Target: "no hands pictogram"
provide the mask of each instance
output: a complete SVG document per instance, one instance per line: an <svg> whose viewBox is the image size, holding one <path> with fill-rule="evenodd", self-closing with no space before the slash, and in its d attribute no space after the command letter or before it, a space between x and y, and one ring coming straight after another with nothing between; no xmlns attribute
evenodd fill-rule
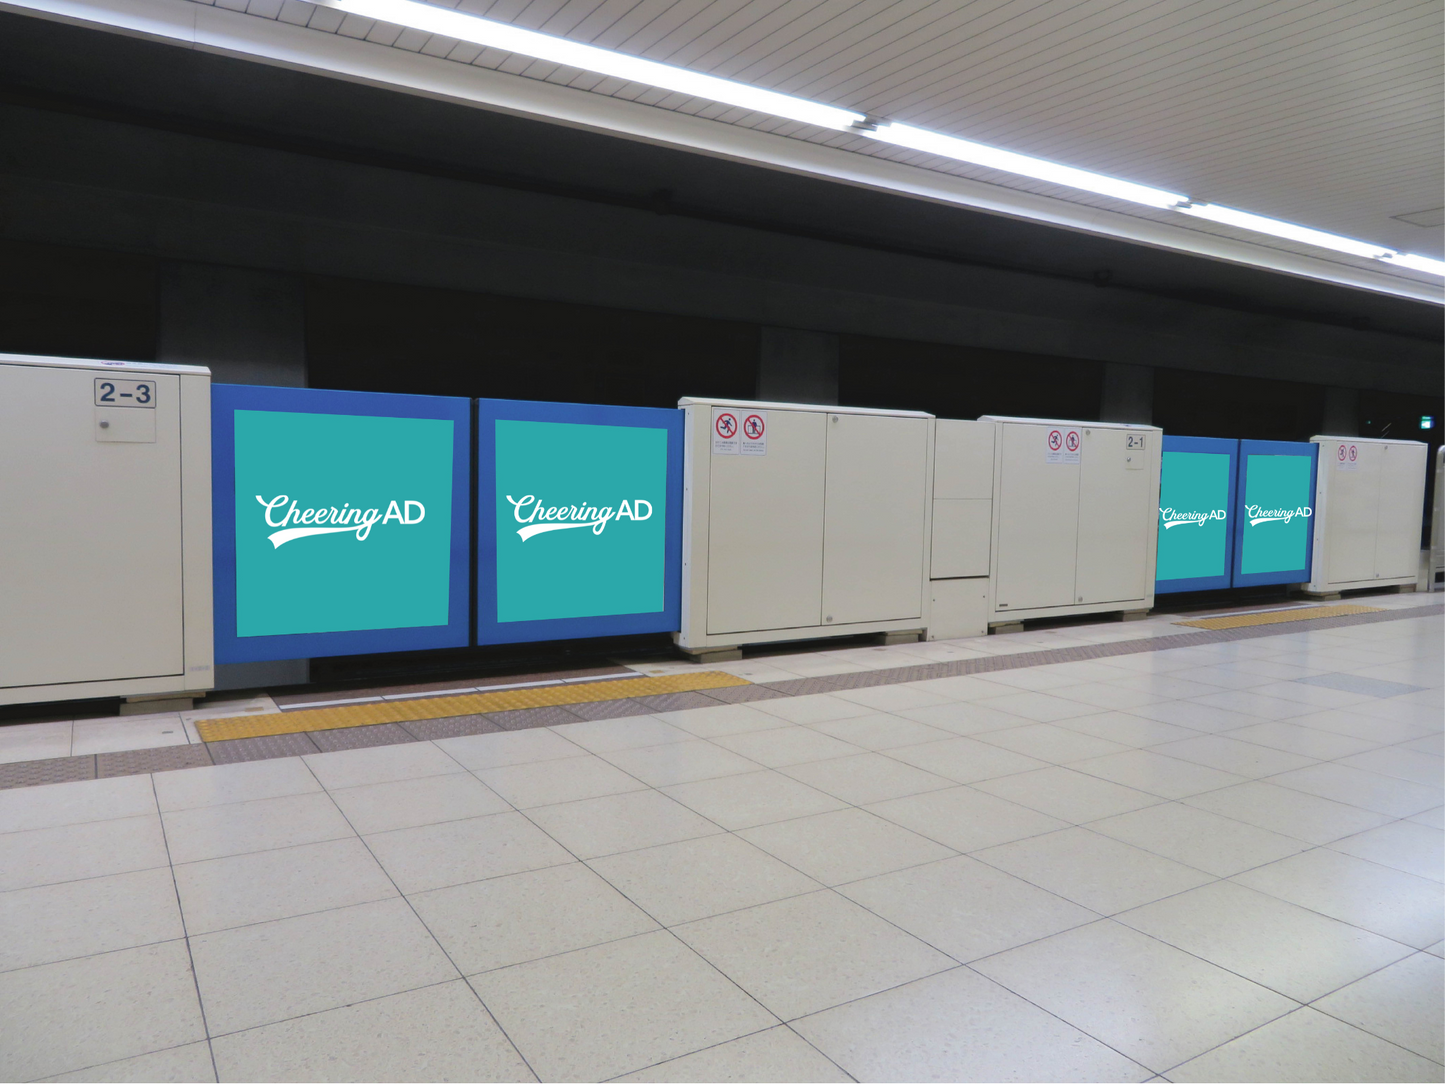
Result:
<svg viewBox="0 0 1445 1084"><path fill-rule="evenodd" d="M754 414L750 414L743 420L743 432L746 438L753 441L761 440L765 431L765 424L761 416Z"/></svg>
<svg viewBox="0 0 1445 1084"><path fill-rule="evenodd" d="M718 436L724 439L732 439L737 431L737 421L734 415L727 413L721 413L715 421L715 429Z"/></svg>
<svg viewBox="0 0 1445 1084"><path fill-rule="evenodd" d="M1066 443L1066 447L1068 451L1073 452L1078 450L1080 445L1080 438L1077 431L1071 431L1067 434Z"/></svg>
<svg viewBox="0 0 1445 1084"><path fill-rule="evenodd" d="M1050 431L1048 435L1048 445L1051 451L1057 451L1061 449L1063 438L1061 431L1056 429Z"/></svg>
<svg viewBox="0 0 1445 1084"><path fill-rule="evenodd" d="M1349 458L1351 462L1356 461L1358 454L1358 448L1354 445L1349 445Z"/></svg>

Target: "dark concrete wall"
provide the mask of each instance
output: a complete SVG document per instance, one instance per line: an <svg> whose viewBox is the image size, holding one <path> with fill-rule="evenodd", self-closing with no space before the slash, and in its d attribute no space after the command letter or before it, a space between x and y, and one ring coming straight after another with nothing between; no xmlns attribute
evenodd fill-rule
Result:
<svg viewBox="0 0 1445 1084"><path fill-rule="evenodd" d="M689 217L374 166L41 109L0 105L8 156L0 171L0 196L9 210L0 228L8 239L85 246L170 261L232 265L272 274L338 276L786 328L1128 365L1427 395L1440 392L1439 345L1430 341L1233 309Z"/></svg>

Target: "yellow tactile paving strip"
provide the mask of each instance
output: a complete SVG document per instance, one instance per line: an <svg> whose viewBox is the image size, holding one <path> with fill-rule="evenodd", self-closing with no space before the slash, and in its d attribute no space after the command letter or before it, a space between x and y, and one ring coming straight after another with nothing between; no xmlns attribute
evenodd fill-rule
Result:
<svg viewBox="0 0 1445 1084"><path fill-rule="evenodd" d="M1173 624L1211 630L1219 630L1335 617L1358 614L1383 612L1383 608L1347 604L1334 606L1306 607L1275 611L1178 621Z"/></svg>
<svg viewBox="0 0 1445 1084"><path fill-rule="evenodd" d="M530 708L604 701L669 693L742 686L751 682L720 671L704 671L696 673L606 680L451 696L380 702L197 721L195 725L199 737L206 742L459 716Z"/></svg>

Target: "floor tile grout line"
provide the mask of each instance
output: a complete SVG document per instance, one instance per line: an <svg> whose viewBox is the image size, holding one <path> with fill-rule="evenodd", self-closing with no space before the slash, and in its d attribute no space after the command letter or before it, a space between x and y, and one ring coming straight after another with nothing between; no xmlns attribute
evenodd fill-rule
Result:
<svg viewBox="0 0 1445 1084"><path fill-rule="evenodd" d="M1317 1007L1319 1002L1364 980L1421 955L1431 956L1433 960L1438 958L1422 949L1417 949L1407 955L1382 966L1306 1003L1304 1007L1313 1009L1338 1021L1398 1047L1437 1065L1445 1065L1439 1059L1409 1047L1398 1041L1372 1031L1360 1024L1345 1019L1326 1009Z"/></svg>
<svg viewBox="0 0 1445 1084"><path fill-rule="evenodd" d="M835 1061L785 1022L777 1024L712 1044L673 1058L668 1058L606 1079L602 1084L612 1084L626 1076L663 1066L679 1060L722 1047L731 1043L779 1029L787 1030L829 1062L845 1077L856 1084L857 1078L845 1070Z"/></svg>
<svg viewBox="0 0 1445 1084"><path fill-rule="evenodd" d="M1301 1011L1313 1008L1308 1004L1300 1004L1284 1013L1263 1022L1167 1068L1158 1072L1161 1076L1225 1046L1265 1028ZM1330 1016L1348 1027L1394 1046L1411 1054L1416 1054L1400 1044L1373 1033L1355 1024ZM1430 1058L1424 1056L1424 1060L1439 1064ZM1313 1010L1319 1013L1323 1010Z"/></svg>
<svg viewBox="0 0 1445 1084"><path fill-rule="evenodd" d="M665 933L688 952L694 955L715 972L757 1005L762 1011L766 1013L779 1023L783 1022L779 1016L771 1010L758 998L725 972L716 964L686 942L671 929L663 925L652 912L648 910L619 886L600 872L592 867L587 859L582 858L570 847L564 842L548 831L542 825L538 824L529 816L525 810L517 809L515 811L525 818L558 846L572 856L573 860L579 863L590 871L595 876L599 877L615 891L616 891L626 899L642 913L659 926L659 931L647 931ZM723 833L727 833L726 829L700 814L697 814L695 811L689 810L691 812L719 828ZM648 787L647 789L652 790L666 798L672 801L676 801L656 788ZM640 1070L626 1070L622 1075ZM585 949L580 949L572 951L585 951ZM708 838L707 837L692 837L690 838ZM682 840L677 842L686 842L689 840ZM616 852L619 853L630 853L628 852ZM597 856L600 857L611 857L609 856ZM513 966L524 966L520 964ZM644 936L642 935L632 935L635 936Z"/></svg>
<svg viewBox="0 0 1445 1084"><path fill-rule="evenodd" d="M579 861L596 875L600 877L615 890L645 914L653 921L658 924L661 929L669 934L689 951L705 962L707 965L724 978L745 995L755 1002L763 1011L768 1013L776 1019L784 1026L788 1026L788 1021L763 1003L759 997L748 990L739 982L721 968L718 964L711 960L699 950L687 942L677 931L676 927L690 924L690 922L696 922L707 921L721 916L718 915L709 915L701 918L675 924L674 926L669 926L661 922L659 918L625 891L621 886L616 884L601 871L592 866L591 862L601 858L614 857L610 854L606 855L597 856L593 859L586 859L576 858ZM784 897L781 899L795 899L805 895L811 895L820 892L828 892L850 903L854 903L840 893L834 887L818 881L815 877L798 868L793 864L762 848L743 837L736 831L728 829L695 810L693 810L679 802L684 808L689 808L689 811L709 821L721 830L721 834L732 836L739 839L744 843L758 850L810 880L819 885L817 889L808 890L808 892L795 894L791 896ZM693 839L702 839L711 838L711 836L702 836L684 840L670 841L670 843L656 844L642 848L635 848L631 850L614 853L618 854L630 854L655 847L666 846L672 843L683 842L689 842ZM764 903L735 909L722 914L734 914L770 904L780 902L780 900L771 900ZM536 826L570 853L572 853L576 856L561 840L557 840L540 825ZM660 794L664 797L672 798L671 796L664 794L660 788L648 785L648 788ZM914 935L907 933L907 931L903 931L907 937L917 939ZM848 1073L839 1066L840 1070L847 1076L853 1075ZM848 803L848 808L859 808L849 803ZM526 816L526 812L522 810L517 811ZM830 1062L834 1060L831 1058L827 1058ZM640 1070L630 1070L631 1073ZM677 744L675 743L663 743L666 744ZM822 1055L822 1050L818 1052ZM807 1042L806 1037L803 1041Z"/></svg>
<svg viewBox="0 0 1445 1084"><path fill-rule="evenodd" d="M838 885L830 885L823 882L821 889L799 895L805 895L814 894L818 891L826 891L841 899L846 903L859 907L876 918L902 933L904 936L917 941L953 961L956 967L950 968L946 968L936 972L900 983L885 990L877 991L873 991L868 994L861 995L857 998L852 999L839 1003L839 1005L828 1006L823 1009L814 1012L820 1012L839 1007L844 1004L848 1004L869 997L888 992L890 990L900 988L914 982L922 981L927 978L946 973L957 968L962 968L971 970L967 962L958 960L957 957L935 946L919 935L905 929L863 904L862 904L843 893L841 889L844 885L870 879L867 877L855 879L853 882L844 882ZM922 838L929 839L953 853L944 858L931 860L924 863L918 863L912 866L904 867L904 869L914 869L944 861L949 861L955 858L962 857L971 857L965 852L959 851L927 836L922 836ZM804 876L816 881L816 878L800 869L792 863L759 847L758 849L769 855L776 860L780 862ZM854 803L846 803L847 808L858 810L859 812L871 813L872 811L859 806ZM742 911L754 909L759 906L766 906L766 903L747 908L740 908L728 913L738 913ZM792 1028L793 1019L784 1019L783 1023L796 1033L796 1029ZM902 870L889 870L882 874L878 874L874 876L885 876L893 873L902 872ZM1065 1021L1061 1021L1075 1030L1079 1030L1083 1034L1090 1034ZM719 916L707 916L704 918L691 921L705 921ZM1033 886L1051 895L1057 895L1044 888L1043 890L1040 886ZM1090 1039L1094 1039L1107 1047L1107 1044L1093 1036L1089 1035ZM913 831L903 826L895 824L895 827L898 827L905 831ZM738 835L746 842L750 843L752 842L740 836L739 832L732 832L731 834ZM813 1015L816 1013L809 1013L794 1019L801 1019L809 1015ZM1034 1006L1045 1012L1049 1011L1039 1006ZM1013 876L1005 871L1001 871L1007 876ZM774 899L774 901L767 901L771 903L781 902ZM1133 1058L1128 1058L1132 1062L1138 1063ZM1121 1056L1128 1057L1121 1052L1117 1051ZM968 786L965 784L957 784L957 786ZM677 925L686 925L689 923L680 923ZM784 897L789 899L798 897L795 896L791 897ZM1085 910L1093 910L1090 908L1085 908ZM981 977L988 979L987 975ZM1100 916L1100 918L1104 918L1108 916ZM1058 1020L1063 1018L1054 1017ZM796 819L806 819L804 818L793 818ZM1048 1013L1052 1016L1056 1014ZM879 816L877 813L872 815ZM879 819L888 820L880 817ZM1010 990L1009 993L1015 993ZM825 814L816 814L819 815L827 815ZM895 822L887 822L891 824ZM922 834L914 832L914 834ZM1074 901L1066 901L1071 903ZM1114 1049L1112 1046L1108 1048ZM754 843L753 846L758 846ZM1057 897L1062 899L1064 897Z"/></svg>
<svg viewBox="0 0 1445 1084"><path fill-rule="evenodd" d="M1445 612L1445 607L1438 604L1421 604L1415 606L1405 607L1368 614L1347 615L1342 617L1319 619L1324 627L1304 630L1286 629L1275 632L1281 626L1261 626L1253 628L1225 630L1178 636L1146 636L1109 642L1102 645L1091 645L1125 650L1113 650L1103 654L1096 654L1084 659L1073 659L1064 661L1088 661L1095 659L1147 653L1176 647L1205 646L1209 643L1224 642L1246 639L1262 639L1274 635L1298 635L1349 627L1358 624L1377 623L1381 621L1430 616ZM1052 661L1036 659L1030 662L1018 662L1019 658L1085 650L1077 647L1066 647L1034 652L1018 652L984 657L996 660L1005 659L1013 662L1011 666L989 667L990 671L997 669L1020 669L1036 665L1051 665ZM856 687L875 687L879 684L898 684L918 680L931 680L931 677L905 677L899 676L891 681L871 682L867 685ZM930 670L940 666L949 667L980 661L976 659L965 659L947 663L925 664ZM1158 641L1180 638L1196 641L1188 644L1172 644L1160 646ZM916 671L921 668L909 666L892 670ZM91 779L96 777L98 768L93 764L91 770ZM753 686L759 688L769 688L768 683L760 683ZM941 676L970 676L961 672ZM810 682L823 679L796 679ZM880 670L869 673L880 674L889 672ZM16 762L21 763L43 763L39 762ZM840 689L822 691L844 691ZM1343 708L1331 710L1349 710Z"/></svg>
<svg viewBox="0 0 1445 1084"><path fill-rule="evenodd" d="M211 1031L204 998L200 986L185 908L182 900L163 813L153 774L150 779L152 795L156 810L156 817L166 851L167 863L187 954L187 958L201 1024L214 1079L220 1080L215 1058L215 1053L210 1041Z"/></svg>
<svg viewBox="0 0 1445 1084"><path fill-rule="evenodd" d="M1412 955L1418 955L1423 951L1419 949L1412 945L1406 945L1407 953L1405 957L1402 957L1402 959L1408 959ZM1323 849L1327 848L1330 844L1318 844L1320 845L1315 845L1314 849ZM1396 822L1408 819L1403 817L1396 818L1392 818L1392 822ZM1179 802L1183 800L1177 799L1173 799L1172 801ZM1406 741L1411 741L1416 739L1406 739ZM1357 1028L1358 1028L1358 1025L1350 1025ZM1407 779L1403 782L1409 782ZM1365 859L1366 862L1371 860ZM1333 921L1341 921L1336 919ZM597 754L590 754L595 756ZM969 785L967 784L960 784L963 785ZM652 788L655 789L661 789L659 788ZM1384 867L1387 868L1393 868L1391 867ZM1326 994L1321 996L1327 996ZM1325 916L1328 917L1333 917L1331 916ZM1393 778L1392 776L1388 778ZM1119 923L1122 925L1124 923ZM1216 964L1215 966L1220 966ZM1249 981L1254 981L1253 979ZM1364 1030L1363 1028L1359 1030Z"/></svg>
<svg viewBox="0 0 1445 1084"><path fill-rule="evenodd" d="M205 1040L195 1040L159 1048L139 1055L134 1055L130 1058L115 1059L65 1071L63 1075L72 1076L82 1073L90 1073L96 1070L112 1064L137 1058L179 1050ZM53 1074L45 1077L29 1078L29 1084L39 1084L62 1074Z"/></svg>
<svg viewBox="0 0 1445 1084"><path fill-rule="evenodd" d="M305 763L306 768L328 797L332 804L381 871L416 920L426 932L456 974L456 978L463 982L535 1080L542 1079L518 1045L469 981L451 954L416 909L409 897L400 889L391 873L372 849L366 838L358 832L345 812L330 794L309 763ZM404 994L411 991L397 991ZM506 801L498 795L499 800Z"/></svg>

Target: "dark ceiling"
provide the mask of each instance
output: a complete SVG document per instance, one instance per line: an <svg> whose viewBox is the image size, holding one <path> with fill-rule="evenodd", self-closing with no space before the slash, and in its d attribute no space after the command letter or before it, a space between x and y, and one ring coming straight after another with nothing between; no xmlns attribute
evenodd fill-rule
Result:
<svg viewBox="0 0 1445 1084"><path fill-rule="evenodd" d="M994 267L1239 310L1437 341L1442 338L1441 310L1436 306L828 181L184 48L13 14L0 14L0 100L316 156L698 218L960 263Z"/></svg>

